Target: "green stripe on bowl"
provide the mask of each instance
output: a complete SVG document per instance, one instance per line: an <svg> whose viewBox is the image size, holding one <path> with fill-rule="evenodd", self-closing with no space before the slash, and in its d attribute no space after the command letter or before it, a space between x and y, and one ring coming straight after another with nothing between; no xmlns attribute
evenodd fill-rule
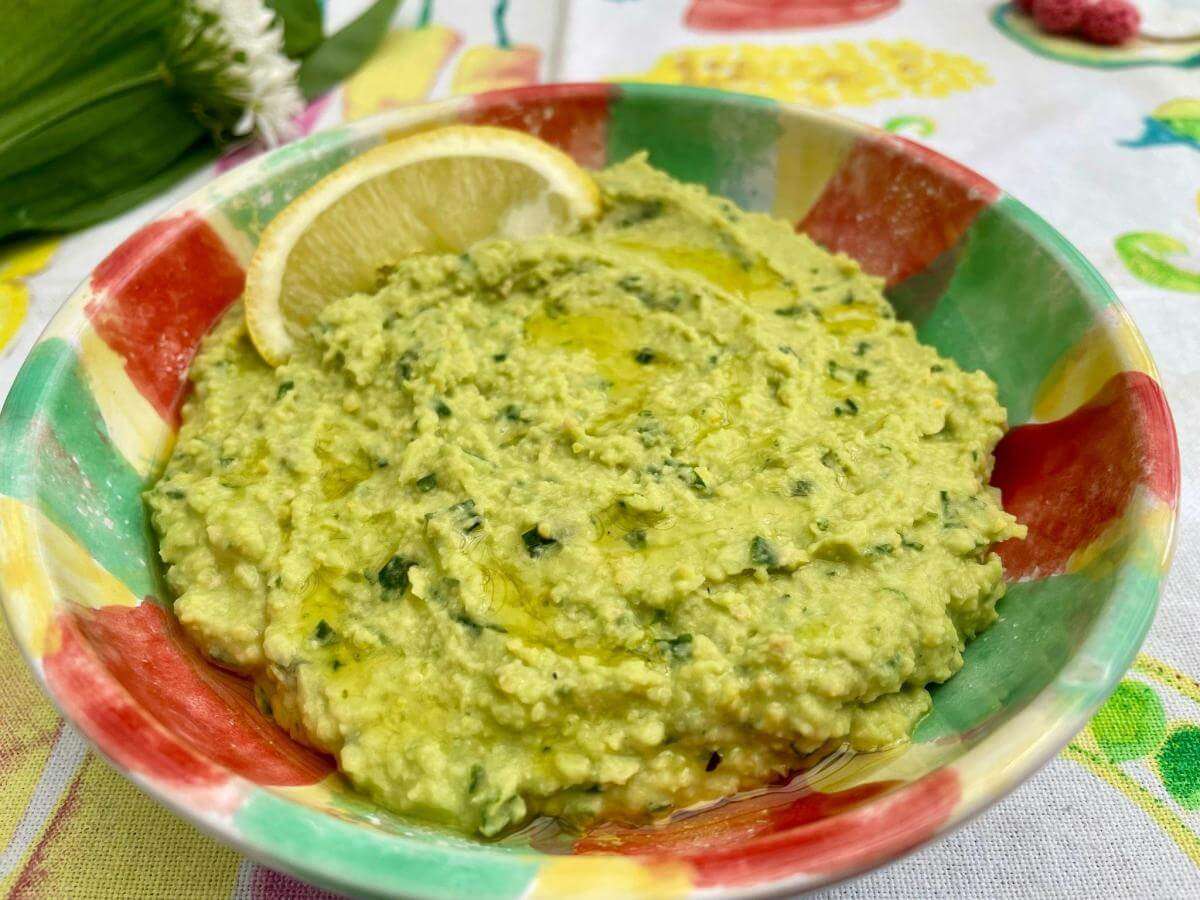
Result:
<svg viewBox="0 0 1200 900"><path fill-rule="evenodd" d="M287 145L274 152L244 164L245 176L254 175L249 181L237 179L232 188L243 187L228 193L217 184L213 191L221 190L215 202L233 225L256 241L269 222L294 199L322 178L378 141L365 141L348 128L320 132Z"/></svg>
<svg viewBox="0 0 1200 900"><path fill-rule="evenodd" d="M1092 324L1097 312L1115 300L1111 290L1079 252L1047 223L1016 200L1006 196L982 212L969 230L946 291L923 321L917 320L919 338L968 369L983 369L998 383L1000 400L1007 410L1010 424L1028 421L1038 388L1060 356L1080 340ZM907 314L902 296L894 299L902 316Z"/></svg>
<svg viewBox="0 0 1200 900"><path fill-rule="evenodd" d="M776 144L783 130L775 114L777 103L768 98L722 93L696 87L622 83L609 109L607 156L609 163L618 162L641 150L648 151L650 163L682 181L698 183L750 210L771 211L774 195Z"/></svg>
<svg viewBox="0 0 1200 900"><path fill-rule="evenodd" d="M86 548L95 560L139 597L159 594L158 567L142 497L143 481L110 440L102 415L87 385L75 349L62 339L54 338L36 344L13 385L0 418L0 492L33 505Z"/></svg>
<svg viewBox="0 0 1200 900"><path fill-rule="evenodd" d="M1011 585L997 607L1001 619L966 647L963 668L948 682L931 688L934 708L920 723L914 735L915 742L928 742L955 735L967 737L995 717L1010 718L1037 694L1053 683L1064 700L1070 703L1097 701L1097 692L1104 683L1103 668L1123 673L1136 653L1156 609L1162 572L1156 564L1155 537L1135 523L1127 540L1117 542L1079 571ZM1083 666L1082 678L1070 679L1065 674L1075 666ZM1126 517L1140 515L1137 502L1126 513Z"/></svg>
<svg viewBox="0 0 1200 900"><path fill-rule="evenodd" d="M539 866L534 857L506 850L470 844L464 839L432 832L402 837L340 820L283 799L265 791L255 791L237 813L234 821L242 839L267 851L276 859L289 862L295 873L324 883L326 887L392 896L516 898L522 896L535 879ZM329 882L329 873L337 873L337 883Z"/></svg>

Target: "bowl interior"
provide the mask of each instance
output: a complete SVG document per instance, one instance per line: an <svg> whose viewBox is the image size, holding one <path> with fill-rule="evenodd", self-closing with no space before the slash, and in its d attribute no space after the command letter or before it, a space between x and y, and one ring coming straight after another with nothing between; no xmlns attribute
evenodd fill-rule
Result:
<svg viewBox="0 0 1200 900"><path fill-rule="evenodd" d="M876 865L948 829L1008 790L1062 746L1110 691L1131 661L1152 618L1170 547L1179 472L1174 428L1151 362L1135 330L1101 278L1054 229L978 175L904 139L759 99L694 89L630 84L550 86L504 92L401 111L322 133L245 164L131 237L105 260L58 314L29 357L0 416L0 587L13 631L50 696L114 763L163 802L253 855L331 887L362 892L520 896L532 883L553 894L599 878L616 890L801 888ZM784 217L828 248L847 252L887 281L889 297L928 344L995 379L1013 427L998 449L994 483L1030 532L1027 541L999 546L1010 584L998 624L967 648L964 671L934 691L934 706L909 747L876 755L832 755L787 785L647 832L602 827L571 840L539 833L488 847L395 818L347 790L326 759L295 744L256 710L246 685L202 661L173 620L141 493L170 451L194 347L242 289L244 268L263 227L295 195L358 152L405 133L453 121L484 122L533 131L592 168L646 149L653 164L752 208Z"/></svg>

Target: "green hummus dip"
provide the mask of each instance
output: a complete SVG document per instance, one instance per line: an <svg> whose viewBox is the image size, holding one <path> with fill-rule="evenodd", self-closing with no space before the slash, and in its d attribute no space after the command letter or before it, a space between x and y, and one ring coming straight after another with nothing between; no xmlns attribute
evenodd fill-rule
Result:
<svg viewBox="0 0 1200 900"><path fill-rule="evenodd" d="M334 754L351 783L390 809L490 837L539 814L640 821L782 777L815 751L844 744L866 752L902 742L931 704L925 684L945 681L961 667L964 643L994 621L1004 581L992 543L1023 533L986 482L1006 418L987 375L966 372L919 342L882 297L880 281L774 220L670 179L637 157L597 175L606 202L603 218L578 235L482 243L463 255L414 255L381 274L377 291L333 301L289 363L273 370L255 353L236 308L206 341L190 373L195 387L167 470L148 495L180 622L211 659L255 679L263 706L297 738Z"/></svg>

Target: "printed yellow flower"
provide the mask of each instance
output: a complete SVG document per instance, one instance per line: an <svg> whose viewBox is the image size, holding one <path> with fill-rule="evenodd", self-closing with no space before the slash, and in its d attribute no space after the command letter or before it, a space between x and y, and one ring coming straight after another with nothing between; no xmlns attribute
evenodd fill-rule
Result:
<svg viewBox="0 0 1200 900"><path fill-rule="evenodd" d="M632 80L706 86L763 95L787 102L801 102L820 107L868 105L883 100L907 97L942 97L992 83L986 67L964 55L931 49L911 40L873 40L860 43L842 42L831 44L770 47L748 44L679 49L663 55L650 70Z"/></svg>
<svg viewBox="0 0 1200 900"><path fill-rule="evenodd" d="M26 318L30 294L24 280L44 269L61 239L54 237L25 241L0 249L0 351L4 348L15 335Z"/></svg>
<svg viewBox="0 0 1200 900"><path fill-rule="evenodd" d="M444 65L461 43L461 37L454 29L436 25L427 25L419 28L393 31L387 35L374 55L346 82L343 95L344 117L348 120L357 119L389 108L419 101L428 97Z"/></svg>
<svg viewBox="0 0 1200 900"><path fill-rule="evenodd" d="M455 94L464 94L517 87L537 83L541 54L539 48L525 45L505 48L482 45L469 48L459 60L453 78L451 90Z"/></svg>
<svg viewBox="0 0 1200 900"><path fill-rule="evenodd" d="M530 45L512 45L506 24L508 0L497 0L493 8L492 17L496 42L494 46L485 45L470 47L460 58L453 76L451 91L455 94L466 94L524 86L538 82L541 52L537 47Z"/></svg>

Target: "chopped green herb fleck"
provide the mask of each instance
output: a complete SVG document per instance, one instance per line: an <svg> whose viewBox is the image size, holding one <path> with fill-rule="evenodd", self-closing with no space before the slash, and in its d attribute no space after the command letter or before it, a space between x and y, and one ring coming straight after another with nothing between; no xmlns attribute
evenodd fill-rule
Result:
<svg viewBox="0 0 1200 900"><path fill-rule="evenodd" d="M865 385L869 379L870 371L866 369L858 369L855 373L855 382L861 385Z"/></svg>
<svg viewBox="0 0 1200 900"><path fill-rule="evenodd" d="M858 414L859 408L857 403L852 398L846 398L834 407L834 412L836 416L853 416Z"/></svg>
<svg viewBox="0 0 1200 900"><path fill-rule="evenodd" d="M277 400L281 399L295 387L293 380L286 380L279 384L276 394L276 398Z"/></svg>
<svg viewBox="0 0 1200 900"><path fill-rule="evenodd" d="M408 570L415 564L411 561L398 555L392 557L380 570L378 574L378 582L385 591L394 592L402 592L408 589L409 583Z"/></svg>
<svg viewBox="0 0 1200 900"><path fill-rule="evenodd" d="M755 536L750 543L750 560L754 565L770 567L778 564L778 557L775 549L771 543L761 536Z"/></svg>
<svg viewBox="0 0 1200 900"><path fill-rule="evenodd" d="M313 635L316 640L322 643L327 642L335 633L333 628L322 618L315 627Z"/></svg>
<svg viewBox="0 0 1200 900"><path fill-rule="evenodd" d="M632 225L657 218L662 215L664 208L664 202L658 199L631 202L622 213L619 224L623 227Z"/></svg>
<svg viewBox="0 0 1200 900"><path fill-rule="evenodd" d="M685 661L692 657L693 636L688 632L674 637L660 640L656 642L662 652L676 660Z"/></svg>
<svg viewBox="0 0 1200 900"><path fill-rule="evenodd" d="M939 373L944 371L944 367L940 364L935 364L930 367L930 371L933 373Z"/></svg>
<svg viewBox="0 0 1200 900"><path fill-rule="evenodd" d="M466 631L473 636L478 636L482 631L482 627L476 622L468 616L464 614L456 614L452 616L453 620L463 626Z"/></svg>
<svg viewBox="0 0 1200 900"><path fill-rule="evenodd" d="M165 490L165 494L168 498L177 500L184 499L185 493L181 490L173 489Z"/></svg>
<svg viewBox="0 0 1200 900"><path fill-rule="evenodd" d="M468 794L473 795L481 786L485 779L485 771L483 766L477 763L472 766L470 770L468 786Z"/></svg>
<svg viewBox="0 0 1200 900"><path fill-rule="evenodd" d="M673 468L681 479L687 483L700 497L709 498L713 496L713 492L692 465L672 458L664 459L664 465Z"/></svg>
<svg viewBox="0 0 1200 900"><path fill-rule="evenodd" d="M447 418L452 415L452 411L448 405L442 400L436 400L433 407L439 418Z"/></svg>
<svg viewBox="0 0 1200 900"><path fill-rule="evenodd" d="M882 543L873 546L869 552L876 555L891 555L894 549L893 545L889 543Z"/></svg>
<svg viewBox="0 0 1200 900"><path fill-rule="evenodd" d="M811 495L814 489L813 483L806 479L799 479L794 481L791 487L791 496L803 497Z"/></svg>
<svg viewBox="0 0 1200 900"><path fill-rule="evenodd" d="M388 280L398 270L395 264L385 264L376 267L376 288L380 289L386 285Z"/></svg>
<svg viewBox="0 0 1200 900"><path fill-rule="evenodd" d="M642 410L638 415L638 419L634 429L639 436L642 444L647 448L652 446L661 438L662 432L661 424L653 416L649 411Z"/></svg>
<svg viewBox="0 0 1200 900"><path fill-rule="evenodd" d="M853 352L855 356L862 357L871 347L871 343L867 341L859 341L856 346Z"/></svg>
<svg viewBox="0 0 1200 900"><path fill-rule="evenodd" d="M922 551L924 549L924 545L919 541L907 538L903 538L901 542L902 547L918 551Z"/></svg>
<svg viewBox="0 0 1200 900"><path fill-rule="evenodd" d="M474 499L468 499L450 507L449 512L458 514L460 528L464 534L469 534L481 527L484 519L476 511Z"/></svg>
<svg viewBox="0 0 1200 900"><path fill-rule="evenodd" d="M655 360L656 356L654 352L647 348L642 348L635 352L634 358L636 362L643 365L649 364Z"/></svg>
<svg viewBox="0 0 1200 900"><path fill-rule="evenodd" d="M632 548L636 550L642 549L647 545L646 532L640 529L631 531L625 534L624 539L627 544Z"/></svg>
<svg viewBox="0 0 1200 900"><path fill-rule="evenodd" d="M501 352L493 355L492 358L494 362L501 363L507 360L509 354Z"/></svg>
<svg viewBox="0 0 1200 900"><path fill-rule="evenodd" d="M627 275L620 278L617 283L619 288L635 294L644 289L641 277L637 275Z"/></svg>
<svg viewBox="0 0 1200 900"><path fill-rule="evenodd" d="M514 422L521 421L521 408L514 404L508 404L501 413L504 419Z"/></svg>
<svg viewBox="0 0 1200 900"><path fill-rule="evenodd" d="M413 374L413 364L417 359L417 353L410 349L404 352L400 357L396 365L396 369L397 379L402 383L410 379Z"/></svg>
<svg viewBox="0 0 1200 900"><path fill-rule="evenodd" d="M416 480L415 484L418 490L423 493L428 493L437 487L437 474L431 472Z"/></svg>
<svg viewBox="0 0 1200 900"><path fill-rule="evenodd" d="M260 687L256 685L254 689L254 698L257 706L262 713L269 717L273 715L273 709L269 699L264 690Z"/></svg>
<svg viewBox="0 0 1200 900"><path fill-rule="evenodd" d="M543 536L536 524L520 536L529 555L534 558L538 558L559 547L559 543L556 538Z"/></svg>

